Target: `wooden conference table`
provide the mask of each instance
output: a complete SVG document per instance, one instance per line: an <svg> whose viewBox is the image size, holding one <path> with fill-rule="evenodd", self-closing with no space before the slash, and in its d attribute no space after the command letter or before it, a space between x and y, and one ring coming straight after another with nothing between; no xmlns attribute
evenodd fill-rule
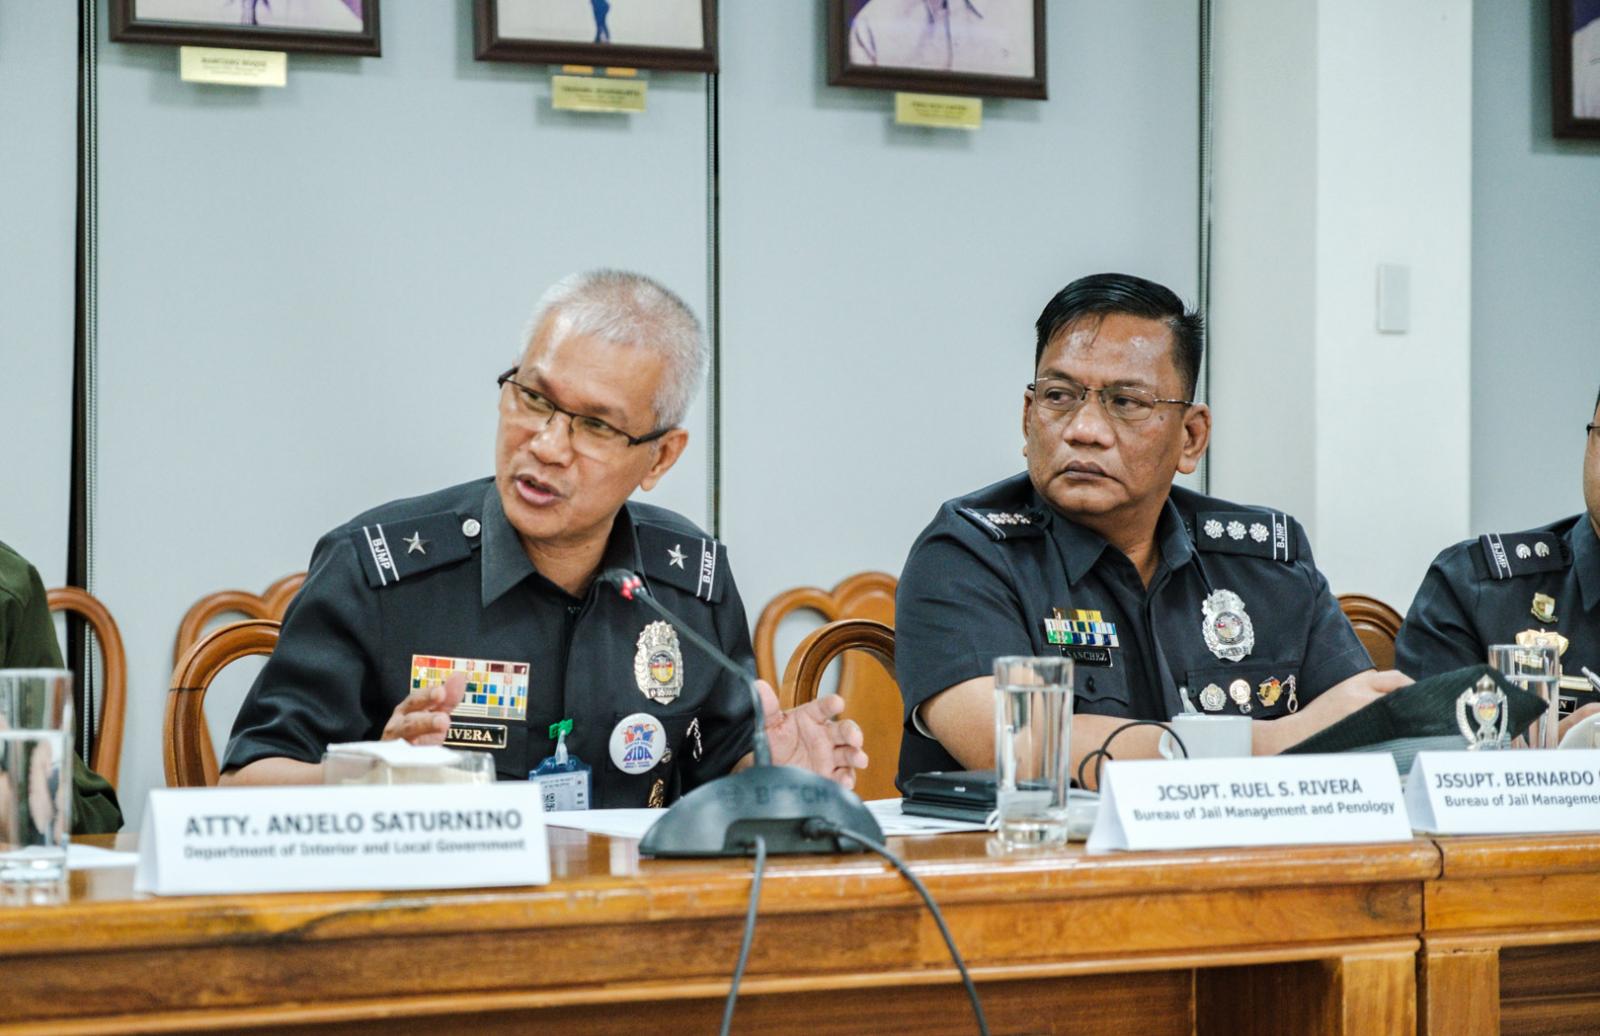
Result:
<svg viewBox="0 0 1600 1036"><path fill-rule="evenodd" d="M892 839L939 901L979 983L993 1032L1394 1034L1600 1031L1600 999L1590 992L1600 959L1600 837L1428 840L1389 845L1084 855L1079 847L1041 855L991 856L984 834ZM640 861L635 841L551 830L553 883L542 887L490 890L156 898L132 894L130 869L74 872L64 903L0 907L0 1033L240 1031L714 1033L739 942L751 861ZM875 856L770 859L751 961L743 985L734 1030L765 1033L970 1033L974 1022L937 930L912 888Z"/></svg>

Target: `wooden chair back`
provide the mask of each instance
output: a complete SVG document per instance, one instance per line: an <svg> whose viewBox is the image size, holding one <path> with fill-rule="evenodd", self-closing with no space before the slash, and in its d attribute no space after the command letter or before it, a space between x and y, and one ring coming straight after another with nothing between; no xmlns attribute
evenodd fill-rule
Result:
<svg viewBox="0 0 1600 1036"><path fill-rule="evenodd" d="M51 612L63 611L79 615L87 622L100 646L104 681L100 691L101 700L99 722L88 765L115 787L118 782L125 716L127 668L125 649L119 628L107 608L98 599L81 588L69 586L48 590L47 603ZM84 716L84 725L92 724L92 717Z"/></svg>
<svg viewBox="0 0 1600 1036"><path fill-rule="evenodd" d="M239 590L219 591L202 597L189 608L180 623L175 641L173 659L175 667L215 620L225 615L235 614L254 619L282 620L289 604L304 583L307 573L299 572L280 578L260 594Z"/></svg>
<svg viewBox="0 0 1600 1036"><path fill-rule="evenodd" d="M762 611L756 624L754 642L758 677L778 688L780 676L775 651L779 626L787 616L801 610L815 611L825 623L848 618L874 619L892 628L894 623L894 598L897 582L894 576L880 572L864 572L847 577L830 591L815 587L800 587L783 592L772 599ZM846 681L858 677L857 668L848 657L841 672L841 690L849 686Z"/></svg>
<svg viewBox="0 0 1600 1036"><path fill-rule="evenodd" d="M857 774L855 792L863 799L889 798L898 795L895 785L902 734L903 705L894 676L894 630L887 624L869 619L854 618L831 621L808 635L792 655L780 684L779 697L785 709L815 701L822 675L834 658L845 655L841 665L854 660L858 666L864 663L863 654L876 660L877 679L867 681L859 671L854 682L846 686L842 677L839 693L847 705L841 717L855 720L864 731L864 748L870 758L869 768Z"/></svg>
<svg viewBox="0 0 1600 1036"><path fill-rule="evenodd" d="M279 621L270 619L252 619L221 626L206 633L180 660L175 670L167 701L164 722L163 753L166 782L169 787L192 787L215 786L218 779L218 767L204 715L204 697L210 685L220 671L235 660L252 655L270 655L275 648L279 634Z"/></svg>
<svg viewBox="0 0 1600 1036"><path fill-rule="evenodd" d="M270 585L260 594L239 590L218 591L201 598L188 609L180 623L174 646L174 670L178 668L187 652L194 647L214 621L224 615L237 614L252 619L282 621L287 608L305 581L307 573L299 572L281 578ZM207 771L215 777L217 766L214 747L208 728L202 723L199 733L203 757L206 761Z"/></svg>
<svg viewBox="0 0 1600 1036"><path fill-rule="evenodd" d="M1395 660L1395 643L1404 618L1392 607L1380 600L1366 595L1351 593L1338 595L1340 608L1351 624L1378 669L1393 669Z"/></svg>

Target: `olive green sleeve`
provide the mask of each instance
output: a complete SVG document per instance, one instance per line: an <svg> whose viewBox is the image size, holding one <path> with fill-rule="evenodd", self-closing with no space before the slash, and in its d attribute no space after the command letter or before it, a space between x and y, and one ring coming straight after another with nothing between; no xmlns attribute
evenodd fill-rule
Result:
<svg viewBox="0 0 1600 1036"><path fill-rule="evenodd" d="M25 575L15 579L0 577L5 582L0 587L0 668L63 668L62 657L42 580L33 566L27 565ZM114 833L122 827L123 820L114 789L104 778L90 770L74 751L72 823L72 834Z"/></svg>

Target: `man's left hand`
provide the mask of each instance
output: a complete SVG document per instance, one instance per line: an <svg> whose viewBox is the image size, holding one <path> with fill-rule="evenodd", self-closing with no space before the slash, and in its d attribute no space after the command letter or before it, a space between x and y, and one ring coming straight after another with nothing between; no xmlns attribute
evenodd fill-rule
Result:
<svg viewBox="0 0 1600 1036"><path fill-rule="evenodd" d="M797 766L829 778L847 789L853 788L855 771L868 767L868 756L862 749L864 738L861 728L852 720L836 720L846 705L837 695L826 695L786 712L781 709L776 693L766 681L757 681L756 685L761 698L765 727L774 764Z"/></svg>

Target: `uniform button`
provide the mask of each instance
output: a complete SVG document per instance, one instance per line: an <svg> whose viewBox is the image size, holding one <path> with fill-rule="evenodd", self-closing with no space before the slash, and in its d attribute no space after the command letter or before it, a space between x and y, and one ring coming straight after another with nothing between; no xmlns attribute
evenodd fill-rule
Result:
<svg viewBox="0 0 1600 1036"><path fill-rule="evenodd" d="M461 528L463 534L469 538L478 536L482 528L480 522L476 519L469 517L463 521Z"/></svg>

